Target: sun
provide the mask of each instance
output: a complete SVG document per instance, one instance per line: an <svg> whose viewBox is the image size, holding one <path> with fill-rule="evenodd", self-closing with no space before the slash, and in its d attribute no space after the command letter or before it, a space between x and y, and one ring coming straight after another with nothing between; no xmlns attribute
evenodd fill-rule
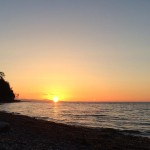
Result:
<svg viewBox="0 0 150 150"><path fill-rule="evenodd" d="M56 95L55 97L54 95L53 100L55 103L59 101L58 97Z"/></svg>

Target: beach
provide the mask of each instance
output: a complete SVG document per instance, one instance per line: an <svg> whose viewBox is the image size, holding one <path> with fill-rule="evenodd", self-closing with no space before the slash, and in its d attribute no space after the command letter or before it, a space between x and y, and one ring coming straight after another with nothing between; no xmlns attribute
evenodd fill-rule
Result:
<svg viewBox="0 0 150 150"><path fill-rule="evenodd" d="M0 131L0 149L5 150L21 150L19 149L26 150L24 149L33 150L81 150L79 149L94 150L115 150L119 149L124 150L150 150L150 139L145 137L126 135L119 130L105 128L97 129L82 127L73 126L41 120L34 118L26 116L10 113L0 112L0 121L6 122L9 124L9 128L4 130Z"/></svg>

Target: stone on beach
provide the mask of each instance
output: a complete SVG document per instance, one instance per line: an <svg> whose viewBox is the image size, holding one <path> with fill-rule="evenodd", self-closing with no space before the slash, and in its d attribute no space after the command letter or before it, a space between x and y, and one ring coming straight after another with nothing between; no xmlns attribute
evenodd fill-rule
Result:
<svg viewBox="0 0 150 150"><path fill-rule="evenodd" d="M0 121L0 132L6 132L10 130L10 124L6 122L2 121Z"/></svg>

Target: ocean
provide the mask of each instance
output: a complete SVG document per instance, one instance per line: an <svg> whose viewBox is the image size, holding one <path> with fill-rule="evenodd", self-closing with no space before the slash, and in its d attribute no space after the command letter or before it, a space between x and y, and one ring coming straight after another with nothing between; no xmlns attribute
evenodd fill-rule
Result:
<svg viewBox="0 0 150 150"><path fill-rule="evenodd" d="M150 103L113 103L83 102L61 102L55 103L51 102L23 101L25 102L12 103L8 103L0 105L0 111L12 112L12 113L24 115L37 118L37 119L41 119L54 122L61 123L78 126L83 126L100 129L101 128L110 128L117 129L121 130L127 134L131 134L143 136L148 137L150 138Z"/></svg>

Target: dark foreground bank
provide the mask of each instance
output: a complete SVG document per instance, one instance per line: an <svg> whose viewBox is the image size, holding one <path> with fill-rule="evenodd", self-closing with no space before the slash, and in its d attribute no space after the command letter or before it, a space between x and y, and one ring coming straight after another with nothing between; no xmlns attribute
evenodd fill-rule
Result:
<svg viewBox="0 0 150 150"><path fill-rule="evenodd" d="M10 114L11 113L0 112L0 122L5 122L9 123L10 129L6 128L5 130L0 131L0 150L32 150L78 150L82 149L89 150L141 150L150 150L150 139L142 137L136 137L129 135L125 135L121 132L117 130L109 129L102 129L100 130L81 127L76 127L42 120L38 120L27 116Z"/></svg>

